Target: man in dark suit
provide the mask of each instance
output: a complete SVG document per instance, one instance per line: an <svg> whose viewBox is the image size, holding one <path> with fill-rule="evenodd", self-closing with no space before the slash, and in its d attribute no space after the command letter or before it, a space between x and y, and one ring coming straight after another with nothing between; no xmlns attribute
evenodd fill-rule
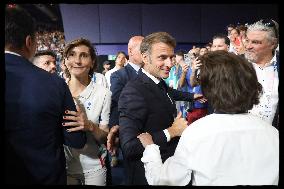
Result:
<svg viewBox="0 0 284 189"><path fill-rule="evenodd" d="M183 130L187 127L186 120L179 117L174 121L178 123L173 123L176 113L175 102L174 104L172 93L169 93L169 89L163 80L169 76L169 72L173 64L172 60L174 56L174 49L176 45L175 39L165 32L158 32L149 35L144 38L141 44L140 50L142 55L142 60L144 64L136 79L129 81L122 91L118 103L118 110L120 114L119 123L119 134L120 142L127 170L127 184L132 185L147 185L144 168L141 159L144 150L142 145L139 141L137 137L141 132L148 132L153 136L153 140L160 146L162 161L173 155L180 136Z"/></svg>
<svg viewBox="0 0 284 189"><path fill-rule="evenodd" d="M112 100L110 118L109 126L111 127L108 138L108 150L113 154L115 154L116 148L114 144L115 139L115 135L117 134L119 126L119 121L118 102L121 92L127 83L129 81L135 79L138 75L140 69L144 64L141 57L140 47L141 43L144 38L143 36L133 36L129 41L128 46L128 50L129 60L127 65L123 68L117 71L112 74L110 79L111 85L110 89L112 93ZM194 98L198 98L202 95L197 94L193 94L185 92L178 91L171 88L169 88L168 91L171 95L175 101L179 100L190 101Z"/></svg>
<svg viewBox="0 0 284 189"><path fill-rule="evenodd" d="M5 180L6 184L66 184L66 180L65 157L63 148L63 144L76 148L82 148L86 142L86 137L84 132L69 132L62 126L64 111L68 109L76 112L76 108L69 90L65 82L55 74L51 74L42 69L35 66L29 60L34 56L36 48L35 23L32 17L24 10L17 8L6 8L5 13L5 67L6 71L5 86L5 153L6 159L5 164L6 168L5 173Z"/></svg>
<svg viewBox="0 0 284 189"><path fill-rule="evenodd" d="M119 97L122 90L127 83L129 81L136 78L139 70L142 66L142 62L140 50L140 45L144 37L142 36L134 36L129 40L128 45L128 50L129 60L126 66L119 70L113 73L110 78L111 85L110 89L112 93L112 101L111 106L110 119L109 124L110 128L114 128L111 131L119 127L119 122L118 103ZM111 166L116 166L118 160L117 159L117 150L118 149L114 148L110 151L112 156Z"/></svg>
<svg viewBox="0 0 284 189"><path fill-rule="evenodd" d="M116 125L119 125L119 115L117 107L120 94L123 88L124 88L128 81L129 81L136 78L139 70L142 66L142 62L140 50L140 45L144 37L142 36L133 36L129 41L128 46L128 50L129 60L126 66L123 68L113 73L110 80L111 81L111 85L110 89L112 93L112 100L110 118L109 126L112 127Z"/></svg>

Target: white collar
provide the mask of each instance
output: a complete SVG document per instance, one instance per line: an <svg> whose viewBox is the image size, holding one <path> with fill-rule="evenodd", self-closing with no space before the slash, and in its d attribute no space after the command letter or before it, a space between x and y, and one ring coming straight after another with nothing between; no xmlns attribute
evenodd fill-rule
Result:
<svg viewBox="0 0 284 189"><path fill-rule="evenodd" d="M157 84L161 81L155 77L148 72L142 68L141 68L143 73L144 73Z"/></svg>
<svg viewBox="0 0 284 189"><path fill-rule="evenodd" d="M274 55L270 61L271 62L266 63L264 67L273 66L274 66L275 63L276 65L276 53L274 53Z"/></svg>
<svg viewBox="0 0 284 189"><path fill-rule="evenodd" d="M17 53L10 51L5 50L5 53L12 54L18 56L22 57L21 56L21 55Z"/></svg>
<svg viewBox="0 0 284 189"><path fill-rule="evenodd" d="M134 68L136 72L138 72L140 68L141 67L129 61L127 62L131 65L130 66Z"/></svg>
<svg viewBox="0 0 284 189"><path fill-rule="evenodd" d="M262 69L263 69L270 66L275 66L277 62L276 55L276 53L275 53L271 60L267 63L266 63ZM254 62L252 62L253 64L259 67L261 66L258 66L258 64Z"/></svg>

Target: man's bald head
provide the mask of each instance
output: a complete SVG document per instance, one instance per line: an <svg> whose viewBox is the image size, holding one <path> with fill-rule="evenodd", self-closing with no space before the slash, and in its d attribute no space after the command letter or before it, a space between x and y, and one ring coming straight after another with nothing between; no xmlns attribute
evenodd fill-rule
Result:
<svg viewBox="0 0 284 189"><path fill-rule="evenodd" d="M136 64L140 66L142 65L142 60L140 51L140 47L141 43L144 38L143 36L134 36L129 40L128 45L128 49L129 61L132 63Z"/></svg>

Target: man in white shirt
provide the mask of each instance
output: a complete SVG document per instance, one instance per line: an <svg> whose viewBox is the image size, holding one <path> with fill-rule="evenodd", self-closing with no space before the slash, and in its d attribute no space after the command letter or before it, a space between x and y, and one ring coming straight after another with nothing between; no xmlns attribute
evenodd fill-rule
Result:
<svg viewBox="0 0 284 189"><path fill-rule="evenodd" d="M278 103L279 97L278 90L279 82L278 69L279 71L275 50L278 44L278 38L277 30L273 21L268 21L262 20L248 26L245 57L252 63L256 71L259 83L261 83L263 89L263 93L260 99L260 103L254 106L249 112L257 116L271 124L275 115Z"/></svg>

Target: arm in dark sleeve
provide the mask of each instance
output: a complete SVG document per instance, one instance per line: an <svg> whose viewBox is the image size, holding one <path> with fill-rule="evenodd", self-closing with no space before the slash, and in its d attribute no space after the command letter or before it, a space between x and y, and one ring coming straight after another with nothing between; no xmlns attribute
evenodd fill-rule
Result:
<svg viewBox="0 0 284 189"><path fill-rule="evenodd" d="M83 148L86 142L86 135L84 131L67 132L67 127L63 127L62 125L64 144L71 147L76 148ZM68 87L64 81L64 87L65 93L63 107L63 111L62 115L63 115L65 110L77 111L71 94ZM63 118L61 122L61 123L63 122Z"/></svg>
<svg viewBox="0 0 284 189"><path fill-rule="evenodd" d="M115 72L111 75L110 80L111 85L110 89L112 93L111 99L112 97L111 110L110 115L109 126L111 127L115 125L119 125L119 118L118 107L118 103L119 97L123 88L125 85L124 81L123 83L121 76L120 78L118 73L117 75L117 72Z"/></svg>
<svg viewBox="0 0 284 189"><path fill-rule="evenodd" d="M119 135L121 147L123 152L124 158L128 159L134 159L141 158L143 154L144 148L139 140L137 136L143 132L145 132L144 125L146 121L148 114L146 103L140 92L131 85L127 85L123 90L120 96L119 102L118 103L118 107L120 115L119 120L120 125L119 130ZM166 137L163 131L159 131L154 133L149 133L153 136L153 141L158 145L165 145L167 142Z"/></svg>
<svg viewBox="0 0 284 189"><path fill-rule="evenodd" d="M179 91L175 89L169 88L168 87L168 92L171 97L172 95L172 98L176 101L193 101L194 97L194 94L192 93Z"/></svg>

